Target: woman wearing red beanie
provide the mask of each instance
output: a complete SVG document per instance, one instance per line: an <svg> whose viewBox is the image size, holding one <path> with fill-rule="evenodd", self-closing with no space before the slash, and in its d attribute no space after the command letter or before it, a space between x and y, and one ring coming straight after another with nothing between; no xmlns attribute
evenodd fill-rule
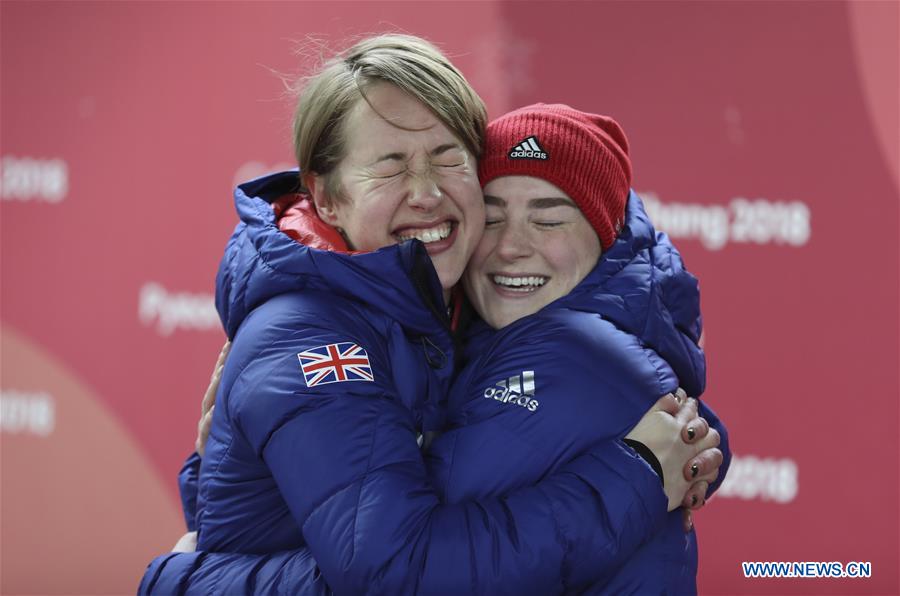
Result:
<svg viewBox="0 0 900 596"><path fill-rule="evenodd" d="M699 396L705 388L705 358L698 344L701 331L698 285L665 235L654 231L638 196L630 190L632 174L626 137L614 119L562 106L539 104L516 110L490 123L479 171L486 204L486 229L464 273L465 293L490 330L473 328L467 348L470 359L451 396L452 447L431 451L445 465L500 448L508 441L529 447L508 448L499 462L447 480L450 499L483 493L485 484L498 494L539 478L599 438L620 438L660 392L683 386L691 396ZM696 593L697 547L694 532L683 532L680 514L671 512L656 534L587 591L613 593ZM702 477L685 500L702 503L722 482L730 460L726 431L713 412L701 404L700 413L720 435L724 461L718 472ZM486 400L492 379L515 379L520 370L529 372L531 394L525 408L494 405L499 389ZM524 400L504 395L501 401L521 406ZM501 427L506 433L486 431Z"/></svg>

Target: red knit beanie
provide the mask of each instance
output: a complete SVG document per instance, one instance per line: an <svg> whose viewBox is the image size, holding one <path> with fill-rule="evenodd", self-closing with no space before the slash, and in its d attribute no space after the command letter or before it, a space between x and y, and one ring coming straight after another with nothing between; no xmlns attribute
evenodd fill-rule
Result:
<svg viewBox="0 0 900 596"><path fill-rule="evenodd" d="M492 121L487 128L485 150L479 164L479 175L482 187L498 177L516 175L532 176L551 182L572 198L598 234L603 250L608 249L613 243L622 225L632 174L627 140L621 127L610 117L582 112L562 104L535 104L511 112Z"/></svg>

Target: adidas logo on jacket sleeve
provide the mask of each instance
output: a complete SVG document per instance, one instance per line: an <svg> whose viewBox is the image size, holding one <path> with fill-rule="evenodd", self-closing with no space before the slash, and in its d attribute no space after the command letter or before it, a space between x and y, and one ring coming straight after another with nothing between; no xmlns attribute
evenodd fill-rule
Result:
<svg viewBox="0 0 900 596"><path fill-rule="evenodd" d="M535 378L534 371L527 370L519 374L497 382L494 386L484 389L484 395L485 399L493 399L500 402L519 406L525 408L531 412L535 412L539 406L539 401L535 398Z"/></svg>

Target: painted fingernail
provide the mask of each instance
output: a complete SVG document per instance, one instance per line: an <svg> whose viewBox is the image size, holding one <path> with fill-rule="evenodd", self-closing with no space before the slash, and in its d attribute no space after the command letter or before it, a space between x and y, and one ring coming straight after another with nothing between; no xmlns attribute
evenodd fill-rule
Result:
<svg viewBox="0 0 900 596"><path fill-rule="evenodd" d="M699 467L697 463L693 463L691 466L691 474L692 478L697 476L697 475L699 471Z"/></svg>
<svg viewBox="0 0 900 596"><path fill-rule="evenodd" d="M690 440L693 440L695 436L695 430L692 426L687 429L687 434Z"/></svg>
<svg viewBox="0 0 900 596"><path fill-rule="evenodd" d="M696 495L692 495L692 506L696 506L698 500Z"/></svg>

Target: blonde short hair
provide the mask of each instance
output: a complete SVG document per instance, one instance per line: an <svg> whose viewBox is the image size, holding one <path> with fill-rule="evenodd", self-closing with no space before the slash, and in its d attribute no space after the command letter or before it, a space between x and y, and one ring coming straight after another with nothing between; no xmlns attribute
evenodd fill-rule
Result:
<svg viewBox="0 0 900 596"><path fill-rule="evenodd" d="M386 34L364 39L325 63L318 73L308 80L300 96L294 113L293 128L295 154L302 174L313 173L324 177L326 196L336 199L340 197L339 184L331 174L345 155L344 121L358 100L365 97L365 89L374 83L383 82L393 84L427 106L449 130L455 134L476 158L481 155L486 124L486 111L483 102L461 74L437 48L425 40L414 36L398 34Z"/></svg>

